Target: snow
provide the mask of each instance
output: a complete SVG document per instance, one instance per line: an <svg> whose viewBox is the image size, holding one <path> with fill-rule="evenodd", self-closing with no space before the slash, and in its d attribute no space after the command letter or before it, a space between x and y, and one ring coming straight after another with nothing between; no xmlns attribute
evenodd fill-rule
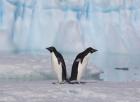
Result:
<svg viewBox="0 0 140 102"><path fill-rule="evenodd" d="M54 73L51 67L51 58L50 53L46 51L46 54L29 54L31 53L25 54L0 54L0 80L10 80L8 79L15 80L46 80L44 79L51 80L56 78L56 76L52 73ZM69 76L71 71L72 62L75 56L74 55L73 59L71 58L66 58L64 54L66 65L67 65L67 69L69 73L68 72ZM92 68L92 71L90 70L90 74L99 74L101 73L101 69L99 69L94 65L91 63L90 68L87 69L90 69ZM88 70L86 71L89 72ZM94 69L93 67L94 66Z"/></svg>
<svg viewBox="0 0 140 102"><path fill-rule="evenodd" d="M89 73L89 76L85 75L86 79L83 78L82 81L87 83L83 84L57 84L59 83L54 84L52 83L57 82L57 79L53 73L54 73L51 68L50 58L51 56L46 54L41 55L33 54L15 54L17 55L9 54L1 54L0 59L0 102L72 102L70 101L77 102L140 102L140 81L134 81L130 79L129 81L121 81L123 82L111 80L113 81L107 81L106 78L102 81L97 78L96 81L93 77L97 75L96 74L100 75L102 71L98 68L92 68L93 64L91 63L88 64L89 67L87 69L90 69L90 74L87 70L86 73ZM66 58L65 56L68 72L70 75L70 71L72 62L71 63L72 58ZM104 69L104 73L106 73L106 70ZM111 77L115 77L113 75L113 73ZM95 65L95 61L93 61L94 63ZM92 76L94 74L96 75ZM89 77L91 75L92 77Z"/></svg>
<svg viewBox="0 0 140 102"><path fill-rule="evenodd" d="M140 79L140 67L139 69L140 64L139 62L140 58L139 55L129 55L107 54L103 55L97 52L97 53L94 54L90 56L89 62L86 69L84 74L83 79L92 79L108 81L139 81ZM46 51L46 54L0 54L0 80L10 80L8 79L17 80L52 80L56 79L56 77L51 67L51 58L50 53ZM62 53L63 56L65 60L67 68L68 77L70 77L71 73L71 67L74 59L77 54L68 54ZM115 68L126 68L129 70L118 70Z"/></svg>
<svg viewBox="0 0 140 102"><path fill-rule="evenodd" d="M140 102L140 62L140 45L139 47L140 39L140 0L69 0L0 0L0 102L72 102L70 101L80 102ZM65 55L65 53L70 53L77 52L70 57L64 55L67 67L68 75L69 77L73 60L77 53L90 46L94 47L99 50L91 59L82 81L88 82L85 84L52 84L52 82L57 82L56 77L51 68L50 55L46 54L34 54L36 53L45 52L45 48L53 45ZM122 70L123 68L127 68L129 70ZM116 70L117 67L120 70ZM26 54L21 54L25 52Z"/></svg>
<svg viewBox="0 0 140 102"><path fill-rule="evenodd" d="M87 80L88 83L81 85L82 84L77 85L63 84L52 84L52 81L49 81L45 80L47 81L43 81L17 82L4 82L0 84L0 102L72 102L70 101L77 102L139 102L140 100L140 82L117 83L100 81L89 81Z"/></svg>

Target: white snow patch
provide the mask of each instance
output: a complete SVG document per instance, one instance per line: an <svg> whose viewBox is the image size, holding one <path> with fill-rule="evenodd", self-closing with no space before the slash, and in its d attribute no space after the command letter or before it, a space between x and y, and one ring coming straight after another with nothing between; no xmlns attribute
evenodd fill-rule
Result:
<svg viewBox="0 0 140 102"><path fill-rule="evenodd" d="M84 84L52 84L52 82L56 82L57 78L51 77L53 76L53 72L51 66L50 58L46 55L39 56L31 55L5 55L1 55L0 58L0 102L72 102L70 101L77 102L140 102L140 81L120 82L102 81L92 80L86 79L88 80L81 80L87 82ZM92 69L93 66L95 70L97 67L90 64L89 65L89 74L93 74L95 72ZM67 65L70 65L69 60L66 60ZM54 80L48 80L49 78L52 79L56 79ZM70 67L68 66L68 71Z"/></svg>

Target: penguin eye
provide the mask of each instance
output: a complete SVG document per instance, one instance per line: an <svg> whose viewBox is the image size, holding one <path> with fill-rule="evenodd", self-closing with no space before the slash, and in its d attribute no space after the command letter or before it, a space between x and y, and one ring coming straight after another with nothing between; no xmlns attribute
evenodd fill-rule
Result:
<svg viewBox="0 0 140 102"><path fill-rule="evenodd" d="M93 48L91 51L92 53L96 51L94 50Z"/></svg>

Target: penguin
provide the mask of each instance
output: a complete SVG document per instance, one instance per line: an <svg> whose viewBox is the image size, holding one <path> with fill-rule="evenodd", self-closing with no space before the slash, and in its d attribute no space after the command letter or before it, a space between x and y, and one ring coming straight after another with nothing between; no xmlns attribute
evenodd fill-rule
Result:
<svg viewBox="0 0 140 102"><path fill-rule="evenodd" d="M58 52L55 47L52 46L47 48L46 47L47 51L48 49L51 54L51 60L53 68L57 76L58 80L59 83L62 84L66 81L67 81L67 75L65 62L62 55L60 55L62 54Z"/></svg>
<svg viewBox="0 0 140 102"><path fill-rule="evenodd" d="M77 84L82 83L81 81L80 83L80 80L86 67L88 63L88 59L91 54L97 51L98 51L98 50L91 48L93 47L88 47L87 49L77 55L73 63L72 67L71 76L69 80L70 82L75 81L75 83L79 83Z"/></svg>

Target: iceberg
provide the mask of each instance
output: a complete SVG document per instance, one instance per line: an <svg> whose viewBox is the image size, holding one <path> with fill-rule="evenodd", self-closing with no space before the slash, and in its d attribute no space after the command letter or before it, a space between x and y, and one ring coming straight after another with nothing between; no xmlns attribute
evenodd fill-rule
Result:
<svg viewBox="0 0 140 102"><path fill-rule="evenodd" d="M3 46L0 50L4 50L12 52L17 51L19 52L26 51L32 52L37 51L44 51L46 47L51 46L55 46L60 49L64 52L78 52L84 49L89 46L95 47L97 49L102 53L110 53L133 54L139 54L140 46L139 47L140 39L139 29L140 25L140 0L103 0L44 0L0 0L0 32L1 40L3 36L6 41L0 41L1 45L11 49L6 49L5 50Z"/></svg>

